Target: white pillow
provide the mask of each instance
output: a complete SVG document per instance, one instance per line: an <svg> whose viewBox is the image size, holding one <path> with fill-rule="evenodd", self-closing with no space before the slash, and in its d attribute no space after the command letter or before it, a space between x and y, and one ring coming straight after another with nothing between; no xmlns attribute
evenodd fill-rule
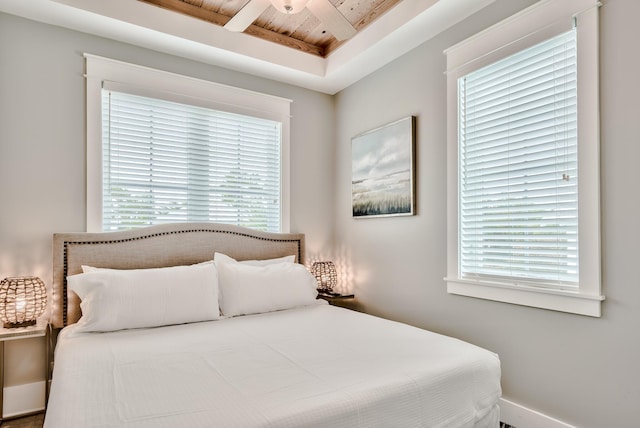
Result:
<svg viewBox="0 0 640 428"><path fill-rule="evenodd" d="M81 270L82 268L83 273L94 272L98 271L113 270L120 271L121 269L106 268L90 266L88 265L81 265ZM215 262L213 260L209 260L209 261L202 262L195 264L198 265L207 264L211 264Z"/></svg>
<svg viewBox="0 0 640 428"><path fill-rule="evenodd" d="M239 263L218 263L218 273L220 292L220 310L225 317L274 311L315 304L317 295L317 283L314 276L302 265L287 262L260 266L256 266Z"/></svg>
<svg viewBox="0 0 640 428"><path fill-rule="evenodd" d="M217 263L240 263L248 265L259 266L263 266L271 264L284 263L282 262L295 263L295 255L291 255L278 258L259 260L250 260L238 261L231 257L221 253L216 252L214 255L214 261Z"/></svg>
<svg viewBox="0 0 640 428"><path fill-rule="evenodd" d="M82 314L75 331L100 332L168 325L219 319L217 268L213 262L195 265L148 269L119 270L109 269L101 269L67 277L68 287L80 297Z"/></svg>

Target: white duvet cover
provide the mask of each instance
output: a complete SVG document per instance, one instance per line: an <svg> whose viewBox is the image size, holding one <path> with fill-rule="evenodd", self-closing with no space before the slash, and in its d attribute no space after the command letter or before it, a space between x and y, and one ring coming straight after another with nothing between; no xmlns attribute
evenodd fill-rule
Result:
<svg viewBox="0 0 640 428"><path fill-rule="evenodd" d="M138 428L261 427L497 427L499 414L497 403L500 394L500 364L497 355L461 341L402 324L327 305L316 306L191 324L105 333L74 333L73 325L64 329L58 340L52 386L44 427L51 428L134 427Z"/></svg>

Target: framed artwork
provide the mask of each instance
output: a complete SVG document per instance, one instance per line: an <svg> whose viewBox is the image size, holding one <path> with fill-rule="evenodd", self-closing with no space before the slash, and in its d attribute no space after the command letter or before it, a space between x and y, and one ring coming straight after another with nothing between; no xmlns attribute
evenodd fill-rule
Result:
<svg viewBox="0 0 640 428"><path fill-rule="evenodd" d="M358 135L352 138L352 214L354 218L415 215L414 160L415 136L415 116L410 116Z"/></svg>

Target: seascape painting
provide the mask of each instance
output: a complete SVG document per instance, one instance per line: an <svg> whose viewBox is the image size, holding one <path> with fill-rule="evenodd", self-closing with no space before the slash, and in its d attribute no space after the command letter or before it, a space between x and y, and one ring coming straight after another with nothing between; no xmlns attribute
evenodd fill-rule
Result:
<svg viewBox="0 0 640 428"><path fill-rule="evenodd" d="M385 216L414 215L414 164L415 117L411 116L359 135L352 139L352 214L354 218Z"/></svg>

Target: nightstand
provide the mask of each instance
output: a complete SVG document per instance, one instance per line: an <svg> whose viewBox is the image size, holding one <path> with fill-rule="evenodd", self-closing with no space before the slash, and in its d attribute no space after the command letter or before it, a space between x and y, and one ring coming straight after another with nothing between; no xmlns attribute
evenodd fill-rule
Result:
<svg viewBox="0 0 640 428"><path fill-rule="evenodd" d="M17 340L30 338L47 336L48 332L48 323L46 319L38 320L37 324L32 326L15 328L0 328L0 421L3 421L3 409L4 399L3 395L4 383L4 342L12 340ZM48 365L47 361L44 362Z"/></svg>
<svg viewBox="0 0 640 428"><path fill-rule="evenodd" d="M354 294L343 295L339 294L330 294L318 293L318 298L325 300L331 305L345 308L358 311L362 311L360 306L356 300Z"/></svg>

